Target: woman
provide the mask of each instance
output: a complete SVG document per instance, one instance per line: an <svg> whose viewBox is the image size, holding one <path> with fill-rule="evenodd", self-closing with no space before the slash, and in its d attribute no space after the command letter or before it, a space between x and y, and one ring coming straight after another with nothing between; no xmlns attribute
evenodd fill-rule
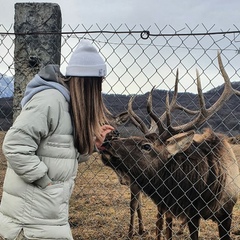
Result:
<svg viewBox="0 0 240 240"><path fill-rule="evenodd" d="M4 239L73 239L68 221L68 214L69 202L78 168L78 162L86 161L96 148L101 146L107 133L112 131L113 127L108 124L108 113L103 103L101 93L102 81L106 74L106 64L94 46L88 41L82 40L72 55L66 70L66 79L61 74L57 65L49 65L42 69L28 84L22 102L22 111L6 135L2 146L8 165L4 182L2 198L0 208L0 236Z"/></svg>

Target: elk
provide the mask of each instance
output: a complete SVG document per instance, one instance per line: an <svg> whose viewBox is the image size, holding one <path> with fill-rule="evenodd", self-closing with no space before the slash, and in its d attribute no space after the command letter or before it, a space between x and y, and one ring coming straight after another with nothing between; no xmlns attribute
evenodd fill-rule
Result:
<svg viewBox="0 0 240 240"><path fill-rule="evenodd" d="M120 184L128 186L130 190L131 195L129 207L130 205L130 218L128 234L128 239L133 239L134 233L135 212L136 214L137 212L138 222L138 234L142 236L144 236L147 232L145 229L143 221L142 212L142 205L141 188L134 182L132 182L128 175L121 171L115 169L115 172L118 177ZM128 112L123 112L116 116L110 115L111 119L111 124L115 126L116 125L121 125L129 121L129 116ZM168 213L167 215L166 213L166 234L169 239L172 235L171 227L172 225L172 215ZM118 130L115 129L115 130L109 133L106 137L105 142L109 141L115 138L119 138L120 134ZM158 229L163 229L163 219L159 216L158 216L156 232L158 232ZM183 233L183 230L186 224L186 220L184 220L180 225L179 230L177 234L179 235ZM139 129L144 133L146 133L144 129ZM139 126L134 123L136 122L132 122L136 125L137 128Z"/></svg>
<svg viewBox="0 0 240 240"><path fill-rule="evenodd" d="M135 214L137 211L138 221L138 231L139 235L143 235L146 233L143 222L141 206L142 202L141 194L141 190L138 185L133 182L131 182L131 180L128 175L121 171L116 170L115 172L118 177L120 184L128 186L130 189L131 196L130 203L130 218L128 234L128 239L132 239L134 235L134 230ZM116 116L110 115L111 119L111 124L115 126L116 125L121 125L125 123L129 120L129 116L128 112L123 112ZM115 130L106 135L105 142L107 142L113 139L119 138L120 134L118 130Z"/></svg>
<svg viewBox="0 0 240 240"><path fill-rule="evenodd" d="M102 160L105 165L116 171L120 171L128 176L132 183L136 184L144 193L150 197L157 206L158 212L158 218L157 225L161 226L163 214L168 213L175 217L183 219L187 221L189 231L191 240L198 240L200 219L210 219L217 223L219 236L223 240L231 240L230 233L233 207L236 203L240 189L240 177L237 162L234 154L225 135L220 133L215 133L212 129L208 128L201 133L195 132L195 128L201 126L214 113L219 110L225 101L226 101L234 94L240 95L240 92L232 88L230 80L223 66L220 54L218 54L218 59L219 67L225 83L223 92L217 101L211 107L206 108L199 75L197 71L197 85L200 109L193 111L182 106L177 103L177 94L178 70L176 76L175 93L170 103L168 94L166 100L166 111L159 117L153 112L152 105L152 91L149 95L147 105L147 112L154 121L148 129L141 119L136 115L132 109L132 103L133 99L130 100L128 107L129 116L138 126L146 132L145 137L134 136L126 138L117 138L105 142L102 149ZM179 109L195 116L195 118L189 122L178 126L173 126L171 122L171 112L176 109ZM161 240L160 228L157 232L157 239Z"/></svg>
<svg viewBox="0 0 240 240"><path fill-rule="evenodd" d="M120 171L115 171L119 179L120 184L129 186L131 195L130 204L130 220L128 234L128 239L132 239L134 235L134 230L135 214L137 211L138 221L138 234L144 236L142 235L146 234L145 228L143 222L142 212L141 207L142 201L141 194L141 190L138 185L133 182L131 182L131 180L128 175Z"/></svg>
<svg viewBox="0 0 240 240"><path fill-rule="evenodd" d="M120 184L129 186L131 195L130 204L130 220L128 234L128 239L133 239L134 234L134 230L135 214L137 211L138 221L138 234L142 236L146 234L147 232L144 227L141 207L142 203L141 193L141 189L136 183L131 181L131 180L127 174L118 170L114 169L118 177ZM166 213L166 233L167 239L171 239L172 235L172 229L171 231L172 223L172 214L168 213ZM160 234L160 229L163 230L163 225L164 223L162 218L163 217L158 215L157 219L156 228L156 235ZM184 219L180 225L177 235L181 235L182 234L186 224L186 219Z"/></svg>

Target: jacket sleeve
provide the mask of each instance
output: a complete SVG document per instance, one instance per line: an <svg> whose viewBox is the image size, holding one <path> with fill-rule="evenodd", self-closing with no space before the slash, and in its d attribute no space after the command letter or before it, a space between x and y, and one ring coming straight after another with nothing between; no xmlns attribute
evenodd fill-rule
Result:
<svg viewBox="0 0 240 240"><path fill-rule="evenodd" d="M43 163L35 153L42 138L44 138L49 134L51 123L51 119L49 119L47 107L46 105L42 110L41 104L29 104L22 111L15 121L12 127L8 131L6 135L2 146L4 154L10 166L25 182L30 183L35 183L43 188L47 186L51 181L47 174L48 170L47 166Z"/></svg>
<svg viewBox="0 0 240 240"><path fill-rule="evenodd" d="M78 163L80 163L85 162L89 160L90 156L89 154L79 154L79 152L77 157Z"/></svg>

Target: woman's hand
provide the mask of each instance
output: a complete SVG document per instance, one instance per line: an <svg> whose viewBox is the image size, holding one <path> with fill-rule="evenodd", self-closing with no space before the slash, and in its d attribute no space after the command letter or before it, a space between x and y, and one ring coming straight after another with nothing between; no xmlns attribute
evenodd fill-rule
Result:
<svg viewBox="0 0 240 240"><path fill-rule="evenodd" d="M105 140L107 134L114 130L114 128L110 125L103 125L102 127L101 125L100 132L99 136L101 137L96 137L95 144L98 149L100 148L104 141L104 138Z"/></svg>

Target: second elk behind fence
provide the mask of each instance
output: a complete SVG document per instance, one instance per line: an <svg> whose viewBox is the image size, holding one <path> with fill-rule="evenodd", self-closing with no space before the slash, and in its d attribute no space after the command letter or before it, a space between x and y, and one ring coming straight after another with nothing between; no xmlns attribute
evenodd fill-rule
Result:
<svg viewBox="0 0 240 240"><path fill-rule="evenodd" d="M152 109L152 91L149 95L147 107L148 113L153 121L149 129L133 111L131 106L132 100L129 103L129 115L134 123L145 133L145 137L114 138L104 144L102 151L102 160L105 165L110 167L115 171L125 173L129 178L131 183L137 184L139 188L150 197L157 206L158 210L158 218L157 222L161 230L157 228L157 239L161 239L161 234L162 227L160 223L162 222L163 214L167 213L187 221L191 240L198 240L198 235L200 219L211 219L218 224L219 236L221 240L231 240L230 231L232 220L232 214L233 208L237 201L240 188L240 179L237 161L225 135L213 132L211 129L207 129L202 133L197 133L193 130L200 126L214 113L221 108L224 102L234 94L240 95L240 92L233 89L228 76L223 67L220 55L218 55L219 66L225 82L224 90L217 102L207 109L205 103L201 87L199 75L197 74L198 94L199 98L200 110L194 111L185 108L177 103L177 93L178 73L176 79L175 92L171 102L169 102L169 98L166 99L166 111L160 118L155 115ZM171 112L175 109L180 109L190 114L194 114L195 118L188 123L178 126L172 126L171 119ZM172 237L168 235L168 240Z"/></svg>

